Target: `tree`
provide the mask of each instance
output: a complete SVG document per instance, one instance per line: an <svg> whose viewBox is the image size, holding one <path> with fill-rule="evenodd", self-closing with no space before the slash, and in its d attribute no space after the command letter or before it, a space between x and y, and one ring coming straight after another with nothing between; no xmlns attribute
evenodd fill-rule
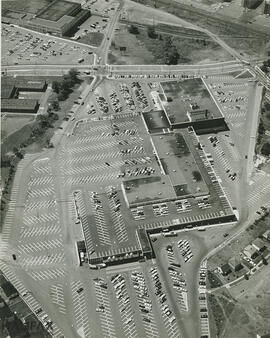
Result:
<svg viewBox="0 0 270 338"><path fill-rule="evenodd" d="M134 25L130 25L128 29L129 33L134 34L136 35L140 33L138 27Z"/></svg>
<svg viewBox="0 0 270 338"><path fill-rule="evenodd" d="M267 156L269 156L270 154L270 144L269 142L265 142L267 143L264 143L261 149L261 154Z"/></svg>
<svg viewBox="0 0 270 338"><path fill-rule="evenodd" d="M156 39L158 35L157 34L154 27L153 26L149 26L147 29L147 33L149 38Z"/></svg>
<svg viewBox="0 0 270 338"><path fill-rule="evenodd" d="M168 65L173 65L177 64L180 56L177 50L177 49L173 43L171 37L166 37L164 41L164 46L163 50L165 51L164 54L164 63Z"/></svg>
<svg viewBox="0 0 270 338"><path fill-rule="evenodd" d="M192 174L195 180L198 182L202 180L202 177L199 171L193 171Z"/></svg>
<svg viewBox="0 0 270 338"><path fill-rule="evenodd" d="M60 107L59 106L59 101L58 100L54 100L52 103L52 108L57 111L58 111Z"/></svg>
<svg viewBox="0 0 270 338"><path fill-rule="evenodd" d="M77 69L73 68L69 71L68 75L74 84L77 83L81 82L80 81L80 79L78 77L79 73Z"/></svg>
<svg viewBox="0 0 270 338"><path fill-rule="evenodd" d="M10 167L11 163L11 161L10 157L6 155L2 155L1 160L1 167L6 167L4 168Z"/></svg>
<svg viewBox="0 0 270 338"><path fill-rule="evenodd" d="M58 94L60 89L59 88L59 82L55 81L53 81L52 84L52 88L54 92Z"/></svg>

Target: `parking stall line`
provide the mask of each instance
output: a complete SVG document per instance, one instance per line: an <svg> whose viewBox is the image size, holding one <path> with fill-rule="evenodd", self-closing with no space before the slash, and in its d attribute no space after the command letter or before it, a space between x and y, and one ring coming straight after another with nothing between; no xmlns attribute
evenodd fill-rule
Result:
<svg viewBox="0 0 270 338"><path fill-rule="evenodd" d="M71 283L72 298L74 310L74 316L77 329L78 330L82 330L85 338L91 338L91 334L86 304L85 297L85 293L83 289L83 284L79 281L75 282L75 281Z"/></svg>
<svg viewBox="0 0 270 338"><path fill-rule="evenodd" d="M96 311L99 313L100 317L102 330L104 337L116 337L115 329L114 324L110 302L107 288L107 284L104 279L98 277L95 281L95 289L97 302L97 306Z"/></svg>

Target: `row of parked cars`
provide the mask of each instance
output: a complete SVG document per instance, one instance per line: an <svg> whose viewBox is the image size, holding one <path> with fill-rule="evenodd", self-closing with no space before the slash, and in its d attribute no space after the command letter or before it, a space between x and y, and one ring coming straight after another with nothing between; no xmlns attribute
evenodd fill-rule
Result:
<svg viewBox="0 0 270 338"><path fill-rule="evenodd" d="M140 84L137 82L133 82L132 84L132 88L134 91L134 93L138 102L142 109L144 109L148 107L148 102L147 98L142 89Z"/></svg>
<svg viewBox="0 0 270 338"><path fill-rule="evenodd" d="M150 271L151 275L154 282L155 290L155 294L157 297L159 301L160 305L160 307L165 316L167 316L169 323L172 324L175 320L176 319L169 307L168 304L165 303L167 299L162 286L156 266L150 269Z"/></svg>
<svg viewBox="0 0 270 338"><path fill-rule="evenodd" d="M183 239L178 241L177 245L183 258L185 263L189 262L192 259L193 255L190 245L188 241L188 240Z"/></svg>
<svg viewBox="0 0 270 338"><path fill-rule="evenodd" d="M100 96L96 96L96 100L100 109L102 112L107 113L109 110L109 105L107 101L106 101L104 97Z"/></svg>
<svg viewBox="0 0 270 338"><path fill-rule="evenodd" d="M161 216L165 216L169 214L168 207L166 203L163 203L159 204L153 204L152 206L154 215L157 217Z"/></svg>
<svg viewBox="0 0 270 338"><path fill-rule="evenodd" d="M121 83L120 86L120 91L125 100L126 103L129 108L133 111L135 110L135 104L131 94L128 87L125 83Z"/></svg>
<svg viewBox="0 0 270 338"><path fill-rule="evenodd" d="M113 108L113 109L115 113L119 113L122 112L123 108L117 95L116 92L112 92L114 93L110 94L110 98Z"/></svg>

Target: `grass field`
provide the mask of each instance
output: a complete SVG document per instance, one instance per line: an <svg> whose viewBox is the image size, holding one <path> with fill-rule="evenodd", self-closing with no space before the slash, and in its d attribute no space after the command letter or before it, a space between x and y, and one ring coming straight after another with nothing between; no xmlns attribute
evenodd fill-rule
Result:
<svg viewBox="0 0 270 338"><path fill-rule="evenodd" d="M2 1L2 9L9 9L13 10L26 12L29 13L36 14L44 7L51 3L51 1L49 0L16 0L12 1Z"/></svg>
<svg viewBox="0 0 270 338"><path fill-rule="evenodd" d="M97 32L89 32L91 33L87 33L84 37L83 35L79 41L79 42L87 44L94 46L98 46L100 45L102 41L104 36L103 33Z"/></svg>
<svg viewBox="0 0 270 338"><path fill-rule="evenodd" d="M248 56L265 56L269 51L269 39L266 39L264 30L261 26L261 31L255 31L251 25L249 31L245 25L238 24L234 19L226 18L227 21L223 21L218 17L209 16L200 11L195 9L191 6L187 6L179 2L178 3L167 0L145 0L143 4L153 7L164 10L168 13L170 13L186 21L209 30L213 33L221 36L223 40L227 42L232 48L236 48L236 50Z"/></svg>
<svg viewBox="0 0 270 338"><path fill-rule="evenodd" d="M247 281L245 280L236 286L227 290L222 289L215 292L209 296L208 300L211 335L212 337L235 338L253 338L258 334L262 335L270 332L270 291L269 286L270 270L269 265L264 267L264 269Z"/></svg>
<svg viewBox="0 0 270 338"><path fill-rule="evenodd" d="M8 136L16 131L20 129L24 126L30 122L31 122L35 119L34 118L33 116L22 115L22 116L15 115L17 116L11 116L11 113L9 116L1 117L1 137L2 141Z"/></svg>
<svg viewBox="0 0 270 338"><path fill-rule="evenodd" d="M158 33L158 38L154 39L148 37L147 31L143 28L139 28L139 34L137 35L129 33L127 26L121 25L119 30L115 35L115 37L111 47L111 51L110 62L117 64L164 64L164 40L169 36L171 37L173 44L176 48L180 56L177 64L202 63L212 61L226 61L231 59L231 56L217 44L210 40L198 39L190 37L177 36L168 34ZM120 47L126 47L126 51L121 53Z"/></svg>

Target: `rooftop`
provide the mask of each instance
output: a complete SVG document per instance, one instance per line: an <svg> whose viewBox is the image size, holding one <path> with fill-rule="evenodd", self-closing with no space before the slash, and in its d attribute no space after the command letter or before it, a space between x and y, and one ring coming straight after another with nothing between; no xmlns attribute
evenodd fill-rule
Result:
<svg viewBox="0 0 270 338"><path fill-rule="evenodd" d="M222 117L221 113L213 100L210 95L202 80L200 79L189 79L184 81L162 82L161 85L161 89L164 95L160 95L162 102L164 108L166 112L171 124L176 124L188 122L192 120L189 113L196 111L207 111L207 117L205 114L201 115L201 119L211 119L218 118ZM194 113L190 115L194 115Z"/></svg>
<svg viewBox="0 0 270 338"><path fill-rule="evenodd" d="M15 110L19 110L17 111L24 110L35 110L38 104L38 102L37 100L25 99L2 99L1 102L1 110L3 111L8 110L6 111Z"/></svg>

